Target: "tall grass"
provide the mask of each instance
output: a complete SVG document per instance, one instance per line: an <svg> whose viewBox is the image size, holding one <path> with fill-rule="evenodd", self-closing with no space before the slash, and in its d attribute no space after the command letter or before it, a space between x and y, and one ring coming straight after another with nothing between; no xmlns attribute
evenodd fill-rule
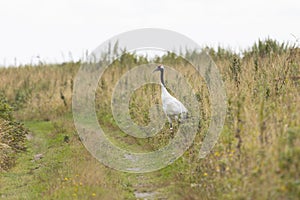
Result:
<svg viewBox="0 0 300 200"><path fill-rule="evenodd" d="M73 79L81 63L66 63L61 65L39 66L25 66L17 68L12 68L0 69L1 77L1 82L0 91L5 94L6 97L15 110L15 115L18 119L23 120L37 119L42 120L49 120L61 115L64 113L69 112L71 107L71 96L73 88Z"/></svg>
<svg viewBox="0 0 300 200"><path fill-rule="evenodd" d="M176 188L172 194L183 199L247 199L295 199L300 196L300 102L300 48L269 39L259 42L239 55L227 50L220 48L216 50L209 49L210 54L218 67L225 83L228 102L228 108L225 125L217 144L209 156L201 160L197 157L205 131L208 127L210 115L210 103L208 91L202 78L198 77L191 65L172 53L156 59L156 61L175 68L183 74L192 86L198 100L202 119L197 136L193 145L173 167L181 169L175 172L170 180ZM73 80L81 63L67 63L62 65L34 67L28 66L18 68L0 69L1 82L0 89L6 96L15 109L15 116L20 120L50 120L70 112ZM109 135L119 146L126 145L137 151L151 151L165 145L173 137L169 133L166 125L160 134L150 139L138 139L121 133L113 119L111 111L110 102L112 91L116 83L123 74L136 65L148 63L147 59L126 52L107 69L99 83L96 95L96 104L98 120L107 132L118 133ZM155 103L160 103L160 88L156 85L145 85L134 92L130 104L130 115L136 123L143 125L149 123L148 108ZM189 56L193 57L193 52L189 52Z"/></svg>

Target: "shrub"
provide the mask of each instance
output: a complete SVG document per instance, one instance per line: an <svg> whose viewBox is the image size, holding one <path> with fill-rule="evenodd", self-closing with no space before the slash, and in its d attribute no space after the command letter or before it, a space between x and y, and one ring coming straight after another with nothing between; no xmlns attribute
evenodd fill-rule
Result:
<svg viewBox="0 0 300 200"><path fill-rule="evenodd" d="M13 164L15 160L16 153L20 152L25 150L25 140L27 132L27 131L22 124L14 120L12 114L12 107L7 103L6 98L2 95L0 95L0 171L6 170L10 168Z"/></svg>

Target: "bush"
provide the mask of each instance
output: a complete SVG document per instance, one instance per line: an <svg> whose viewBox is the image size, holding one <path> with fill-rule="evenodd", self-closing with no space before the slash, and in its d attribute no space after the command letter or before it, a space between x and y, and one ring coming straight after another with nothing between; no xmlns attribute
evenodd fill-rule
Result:
<svg viewBox="0 0 300 200"><path fill-rule="evenodd" d="M12 112L12 107L7 103L6 98L2 95L0 95L0 171L6 170L13 166L14 161L17 153L25 150L25 142L27 131L23 126L23 125L13 119Z"/></svg>
<svg viewBox="0 0 300 200"><path fill-rule="evenodd" d="M12 116L12 112L13 108L9 105L6 99L3 94L0 93L0 118L11 121L13 117Z"/></svg>

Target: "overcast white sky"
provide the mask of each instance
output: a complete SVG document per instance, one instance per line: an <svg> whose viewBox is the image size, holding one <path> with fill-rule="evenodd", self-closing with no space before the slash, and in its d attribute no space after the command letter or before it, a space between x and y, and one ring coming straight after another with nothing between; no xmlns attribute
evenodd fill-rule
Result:
<svg viewBox="0 0 300 200"><path fill-rule="evenodd" d="M300 0L250 0L246 1L238 0L112 0L100 0L0 0L0 65L14 64L15 57L18 65L37 61L36 56L40 56L43 61L50 62L60 62L70 60L69 51L72 55L72 59L77 60L83 56L85 50L92 51L103 42L113 36L123 32L139 28L161 28L168 29L182 33L202 45L230 47L236 50L250 46L260 38L263 39L269 37L282 41L295 41L294 35L300 38Z"/></svg>

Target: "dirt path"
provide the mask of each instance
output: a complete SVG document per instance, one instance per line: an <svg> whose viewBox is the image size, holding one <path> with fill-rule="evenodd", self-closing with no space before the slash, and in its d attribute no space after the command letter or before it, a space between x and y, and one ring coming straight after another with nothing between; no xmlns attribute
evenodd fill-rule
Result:
<svg viewBox="0 0 300 200"><path fill-rule="evenodd" d="M170 174L168 169L164 169L156 172L141 174L130 174L116 171L106 167L93 158L86 150L79 141L74 144L65 143L64 138L67 134L71 141L77 138L70 133L54 134L55 130L52 122L29 122L25 125L32 131L28 138L28 148L26 152L19 155L16 165L11 170L0 175L0 199L38 199L43 197L45 199L109 199L169 199L172 185L172 175L165 175ZM80 157L75 155L81 155Z"/></svg>

